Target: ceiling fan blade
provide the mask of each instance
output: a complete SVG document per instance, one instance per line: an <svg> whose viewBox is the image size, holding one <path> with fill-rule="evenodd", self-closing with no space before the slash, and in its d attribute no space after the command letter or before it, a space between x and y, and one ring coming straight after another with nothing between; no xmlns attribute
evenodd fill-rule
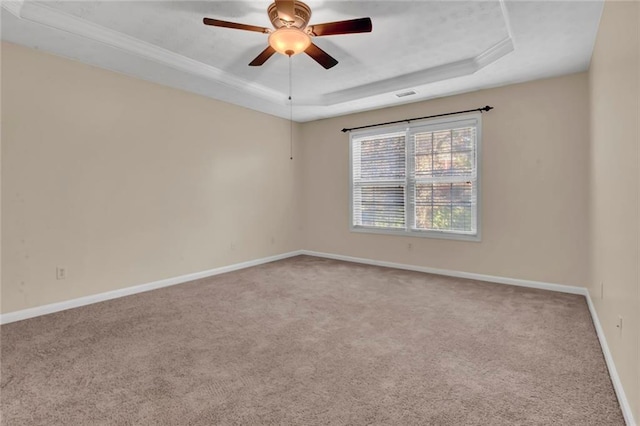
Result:
<svg viewBox="0 0 640 426"><path fill-rule="evenodd" d="M276 51L270 46L268 46L265 50L260 53L249 65L250 66L260 66L264 64Z"/></svg>
<svg viewBox="0 0 640 426"><path fill-rule="evenodd" d="M313 25L309 27L311 32L315 36L324 36L346 34L372 32L372 22L369 17L357 19L333 22Z"/></svg>
<svg viewBox="0 0 640 426"><path fill-rule="evenodd" d="M327 53L321 49L316 45L312 43L304 52L312 58L326 69L329 69L338 64L338 61Z"/></svg>
<svg viewBox="0 0 640 426"><path fill-rule="evenodd" d="M295 22L295 0L275 0L276 8L278 15L279 19L290 22Z"/></svg>
<svg viewBox="0 0 640 426"><path fill-rule="evenodd" d="M205 17L203 20L203 24L208 25L222 27L251 31L263 33L268 33L271 31L264 27L255 26L251 25L244 24L231 22L208 18Z"/></svg>

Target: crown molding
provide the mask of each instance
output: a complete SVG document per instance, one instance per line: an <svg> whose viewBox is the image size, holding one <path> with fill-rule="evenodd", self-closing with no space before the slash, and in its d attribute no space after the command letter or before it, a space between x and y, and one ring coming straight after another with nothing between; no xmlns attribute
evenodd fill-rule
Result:
<svg viewBox="0 0 640 426"><path fill-rule="evenodd" d="M287 95L256 83L242 79L215 67L187 57L139 39L58 10L43 4L21 0L2 1L2 7L20 19L43 25L93 41L195 76L203 77L220 85L228 87L240 93L245 93L276 105L285 105ZM476 56L401 75L330 93L298 99L295 103L300 107L334 107L338 105L399 91L409 87L415 87L473 74L515 50L508 15L504 0L500 0L501 8L508 34L505 38Z"/></svg>
<svg viewBox="0 0 640 426"><path fill-rule="evenodd" d="M472 74L487 66L515 50L513 41L509 36L481 53L477 56L429 68L383 80L381 80L316 97L299 99L297 104L301 106L323 106L327 107L368 97L380 95L405 89L411 87L418 86L464 76Z"/></svg>
<svg viewBox="0 0 640 426"><path fill-rule="evenodd" d="M477 56L473 59L477 71L495 62L515 50L515 45L511 37L507 37L494 45Z"/></svg>
<svg viewBox="0 0 640 426"><path fill-rule="evenodd" d="M463 76L470 75L491 64L515 50L515 45L511 23L505 0L499 0L502 15L507 33L507 37L501 40L476 56L425 69L410 73L331 93L317 97L303 98L298 100L298 106L319 106L328 107L369 97L393 93L411 87L415 87Z"/></svg>
<svg viewBox="0 0 640 426"><path fill-rule="evenodd" d="M2 7L3 8L15 16L19 18L21 17L21 10L24 4L24 0L3 0L0 2Z"/></svg>
<svg viewBox="0 0 640 426"><path fill-rule="evenodd" d="M209 79L215 82L272 102L282 103L283 95L279 92L255 83L241 79L220 69L203 63L152 44L75 16L62 12L40 3L20 2L19 8L12 4L17 2L2 2L2 7L6 9L19 18L69 33L107 45L178 70Z"/></svg>

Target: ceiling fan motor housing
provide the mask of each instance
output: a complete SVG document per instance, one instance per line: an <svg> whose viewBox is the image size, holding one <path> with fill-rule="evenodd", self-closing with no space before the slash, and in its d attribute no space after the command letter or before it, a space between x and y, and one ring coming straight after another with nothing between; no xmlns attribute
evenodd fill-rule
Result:
<svg viewBox="0 0 640 426"><path fill-rule="evenodd" d="M300 1L295 1L294 7L295 15L295 19L291 26L300 29L304 29L308 24L311 18L311 11L310 7L306 4ZM275 3L272 3L267 10L269 18L273 26L277 29L287 26L283 21L279 18L277 8Z"/></svg>
<svg viewBox="0 0 640 426"><path fill-rule="evenodd" d="M311 18L311 10L309 6L301 1L293 0L275 0L267 9L268 16L275 30L259 26L226 21L204 17L202 22L207 25L269 34L269 45L248 65L253 66L260 66L277 52L290 57L300 53L305 53L327 70L338 64L338 61L311 41L311 37L317 37L346 34L366 33L372 31L372 23L370 17L315 24L309 28L308 24Z"/></svg>

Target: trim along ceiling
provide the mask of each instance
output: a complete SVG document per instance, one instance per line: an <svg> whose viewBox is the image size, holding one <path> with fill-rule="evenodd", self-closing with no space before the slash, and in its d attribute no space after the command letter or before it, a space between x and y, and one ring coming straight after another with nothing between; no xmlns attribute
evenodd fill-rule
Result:
<svg viewBox="0 0 640 426"><path fill-rule="evenodd" d="M603 5L603 1L527 1L505 0L468 1L309 1L313 12L311 23L326 22L370 16L373 22L373 32L316 38L314 42L337 59L340 64L327 71L303 54L292 57L293 91L293 120L302 122L582 71L588 68ZM262 26L271 27L266 11L271 1L2 1L2 39L157 83L185 90L280 117L289 118L288 92L289 88L288 57L277 54L261 67L246 66L267 44L267 35L202 25L202 17L207 17Z"/></svg>

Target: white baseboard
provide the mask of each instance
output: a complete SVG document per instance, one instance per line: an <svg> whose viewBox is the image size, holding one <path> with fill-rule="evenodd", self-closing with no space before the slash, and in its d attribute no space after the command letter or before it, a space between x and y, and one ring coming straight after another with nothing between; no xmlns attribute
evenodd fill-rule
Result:
<svg viewBox="0 0 640 426"><path fill-rule="evenodd" d="M617 396L627 426L636 426L633 414L619 376L611 353L609 349L605 334L600 322L594 305L591 299L589 292L587 290L586 299L602 350L615 392Z"/></svg>
<svg viewBox="0 0 640 426"><path fill-rule="evenodd" d="M400 269L468 279L540 289L581 295L585 296L612 382L616 394L627 426L636 426L631 409L618 374L602 328L587 288L534 281L486 275L411 265L334 254L302 250L301 254L331 259Z"/></svg>
<svg viewBox="0 0 640 426"><path fill-rule="evenodd" d="M204 271L98 294L0 315L0 324L5 324L78 307L170 286L263 264L300 255L305 255L357 263L421 272L468 279L575 294L586 296L588 306L619 403L627 426L636 426L631 409L618 374L602 328L587 288L488 275L382 261L364 258L305 250L299 250L290 252L212 269Z"/></svg>
<svg viewBox="0 0 640 426"><path fill-rule="evenodd" d="M279 260L303 254L300 250L267 257L221 267L157 281L83 297L70 300L12 312L0 315L0 324L5 324L61 311L135 294L188 282L199 279L213 276L246 268Z"/></svg>
<svg viewBox="0 0 640 426"><path fill-rule="evenodd" d="M554 291L577 294L587 295L586 288L540 282L441 269L404 264L326 253L304 250L298 250L290 252L212 269L125 288L46 305L3 314L0 315L0 324L5 324L52 313L152 290L174 285L271 262L299 255L306 255L365 264L457 277Z"/></svg>
<svg viewBox="0 0 640 426"><path fill-rule="evenodd" d="M518 279L450 270L419 266L362 258L306 250L302 250L301 254L331 259L379 266L434 274L496 283L547 290L559 292L583 295L587 295L587 288L573 286Z"/></svg>

